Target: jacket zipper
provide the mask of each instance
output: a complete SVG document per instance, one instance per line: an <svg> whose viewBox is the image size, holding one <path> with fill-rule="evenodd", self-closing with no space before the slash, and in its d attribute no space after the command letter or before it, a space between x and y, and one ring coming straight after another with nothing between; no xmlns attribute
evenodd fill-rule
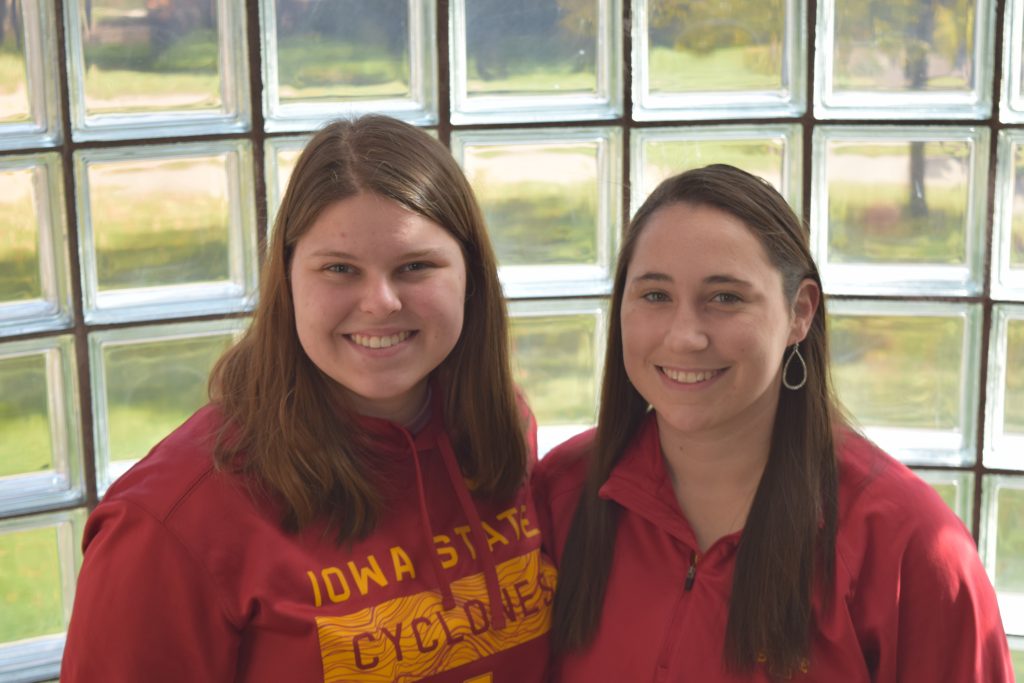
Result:
<svg viewBox="0 0 1024 683"><path fill-rule="evenodd" d="M698 556L696 551L691 551L690 562L684 585L684 590L688 592L692 589L695 580L697 568Z"/></svg>

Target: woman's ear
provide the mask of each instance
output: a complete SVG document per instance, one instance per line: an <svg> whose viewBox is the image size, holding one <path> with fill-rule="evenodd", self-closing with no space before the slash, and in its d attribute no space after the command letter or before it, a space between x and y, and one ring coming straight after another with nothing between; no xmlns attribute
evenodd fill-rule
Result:
<svg viewBox="0 0 1024 683"><path fill-rule="evenodd" d="M809 278L804 278L798 287L791 309L792 318L788 345L802 341L806 336L821 300L821 292L817 283Z"/></svg>

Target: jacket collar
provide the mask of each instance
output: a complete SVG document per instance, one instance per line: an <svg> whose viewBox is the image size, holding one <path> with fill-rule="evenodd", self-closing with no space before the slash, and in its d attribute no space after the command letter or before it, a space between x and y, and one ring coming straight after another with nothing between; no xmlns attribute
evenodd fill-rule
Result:
<svg viewBox="0 0 1024 683"><path fill-rule="evenodd" d="M652 409L647 415L603 486L599 490L599 496L617 503L630 512L642 518L694 550L699 550L694 533L678 504L661 449L656 413ZM722 543L733 547L738 544L740 531L718 540L714 545Z"/></svg>

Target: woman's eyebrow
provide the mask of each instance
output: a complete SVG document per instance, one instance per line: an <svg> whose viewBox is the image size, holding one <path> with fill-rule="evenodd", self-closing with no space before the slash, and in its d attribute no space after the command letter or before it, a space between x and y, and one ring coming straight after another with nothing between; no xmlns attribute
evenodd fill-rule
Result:
<svg viewBox="0 0 1024 683"><path fill-rule="evenodd" d="M630 279L632 282L645 281L672 282L673 278L669 275L664 273L652 271L638 275Z"/></svg>

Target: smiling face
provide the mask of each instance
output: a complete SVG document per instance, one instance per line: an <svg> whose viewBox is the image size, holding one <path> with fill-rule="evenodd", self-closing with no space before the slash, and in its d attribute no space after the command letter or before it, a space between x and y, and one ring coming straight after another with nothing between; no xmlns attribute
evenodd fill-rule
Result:
<svg viewBox="0 0 1024 683"><path fill-rule="evenodd" d="M365 192L328 205L295 245L289 270L297 333L303 350L317 367L337 383L360 414L384 418L403 425L413 419L425 401L427 376L447 357L462 332L466 284L466 268L462 252L455 238L439 225L393 201Z"/></svg>
<svg viewBox="0 0 1024 683"><path fill-rule="evenodd" d="M804 338L818 302L818 288L810 279L802 282L792 305L785 299L781 273L774 267L757 237L737 217L712 207L674 202L652 213L637 240L627 272L620 313L624 365L630 380L642 397L656 409L662 433L669 432L682 439L726 437L737 430L764 429L770 435L780 388L780 371L785 348Z"/></svg>

